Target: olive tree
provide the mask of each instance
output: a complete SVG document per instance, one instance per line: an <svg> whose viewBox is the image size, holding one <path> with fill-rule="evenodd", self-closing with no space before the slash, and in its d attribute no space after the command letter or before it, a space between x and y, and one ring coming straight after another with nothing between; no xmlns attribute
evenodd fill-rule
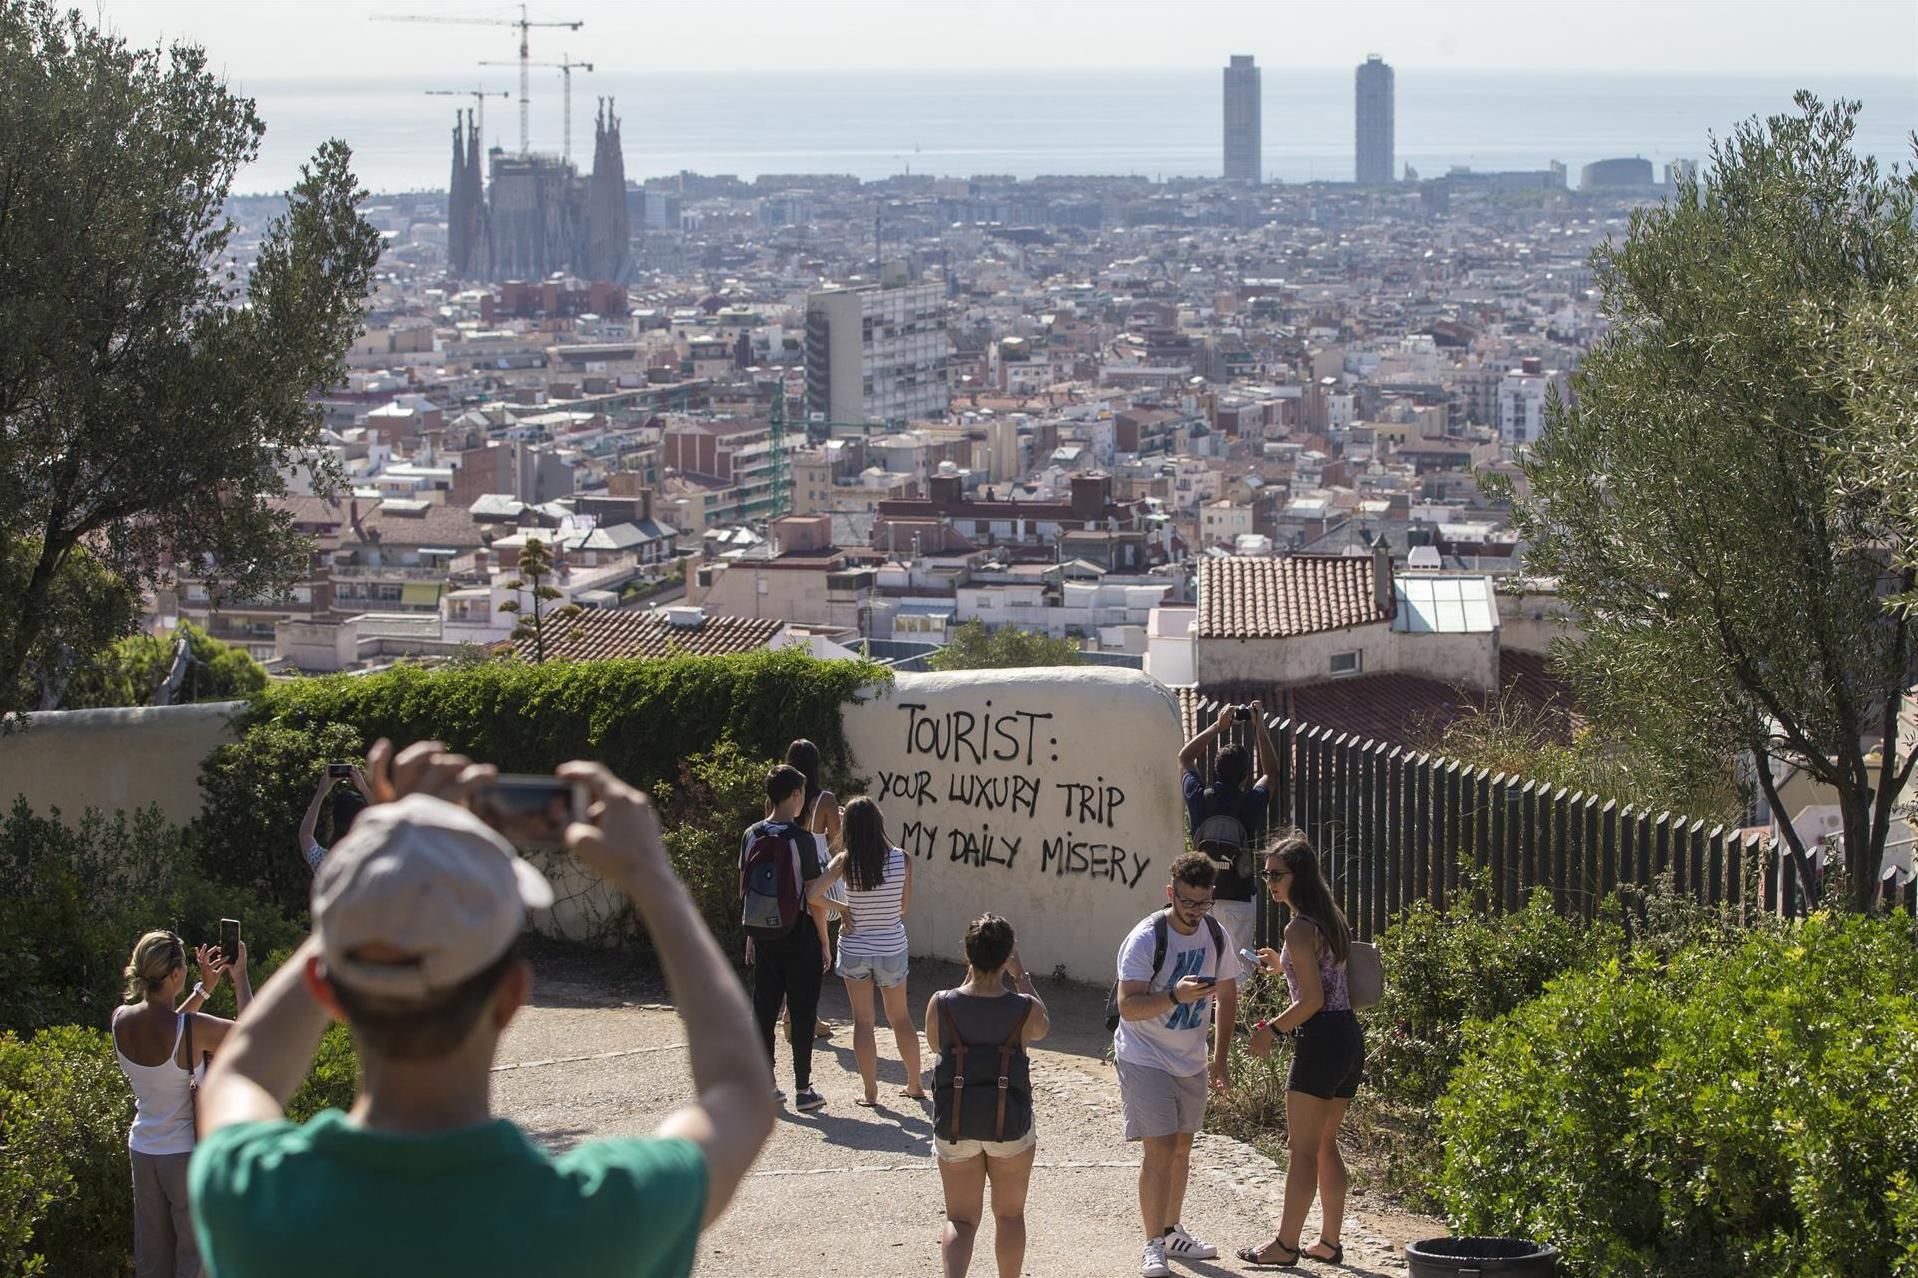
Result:
<svg viewBox="0 0 1918 1278"><path fill-rule="evenodd" d="M286 491L282 475L317 443L321 417L311 393L343 378L343 354L357 333L380 246L379 234L362 216L347 146L332 140L318 150L269 228L246 279L235 270L226 201L236 173L255 156L264 129L250 100L231 93L196 46L141 51L42 0L0 0L0 712L23 708L34 695L30 666L57 614L58 581L82 548L136 590L163 582L172 564L215 565L221 588L243 598L272 592L298 577L308 552L272 499Z"/></svg>
<svg viewBox="0 0 1918 1278"><path fill-rule="evenodd" d="M1631 219L1629 234L1595 253L1596 280L1610 327L1573 377L1573 401L1549 405L1547 429L1521 465L1529 489L1514 503L1529 572L1554 578L1587 634L1558 653L1595 721L1668 758L1716 761L1744 753L1765 765L1751 769L1801 861L1806 850L1781 805L1772 762L1798 769L1830 789L1842 814L1845 861L1856 906L1870 903L1894 811L1917 757L1900 738L1899 722L1914 675L1914 639L1906 613L1887 601L1913 591L1914 508L1898 501L1868 462L1884 429L1882 408L1845 371L1858 363L1848 336L1918 281L1913 181L1854 153L1855 103L1826 104L1800 93L1795 113L1745 123L1713 147L1708 170Z"/></svg>

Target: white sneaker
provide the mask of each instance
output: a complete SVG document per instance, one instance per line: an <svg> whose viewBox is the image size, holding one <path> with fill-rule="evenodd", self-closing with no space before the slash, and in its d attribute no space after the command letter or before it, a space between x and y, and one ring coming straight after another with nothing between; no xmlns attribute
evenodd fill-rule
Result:
<svg viewBox="0 0 1918 1278"><path fill-rule="evenodd" d="M1163 1238L1165 1255L1172 1259L1185 1261L1216 1259L1219 1254L1215 1245L1190 1235L1181 1225L1175 1225L1170 1233Z"/></svg>
<svg viewBox="0 0 1918 1278"><path fill-rule="evenodd" d="M1171 1278L1172 1272L1166 1261L1166 1247L1164 1238L1156 1238L1144 1242L1140 1271L1141 1278Z"/></svg>

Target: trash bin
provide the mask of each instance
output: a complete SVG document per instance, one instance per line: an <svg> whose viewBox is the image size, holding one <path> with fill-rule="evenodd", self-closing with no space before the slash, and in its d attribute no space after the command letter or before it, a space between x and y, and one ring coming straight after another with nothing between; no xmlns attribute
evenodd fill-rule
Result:
<svg viewBox="0 0 1918 1278"><path fill-rule="evenodd" d="M1413 1242L1405 1248L1411 1278L1454 1278L1458 1276L1496 1275L1500 1278L1548 1278L1556 1272L1559 1253L1555 1247L1525 1239L1486 1237L1444 1237Z"/></svg>

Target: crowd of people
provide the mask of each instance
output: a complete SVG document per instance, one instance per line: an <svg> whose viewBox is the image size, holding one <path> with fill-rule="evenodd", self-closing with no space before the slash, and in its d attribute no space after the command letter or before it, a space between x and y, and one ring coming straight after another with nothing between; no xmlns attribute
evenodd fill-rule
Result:
<svg viewBox="0 0 1918 1278"><path fill-rule="evenodd" d="M700 1232L724 1211L771 1132L779 1105L777 1030L785 1018L794 1110L810 1114L827 1106L811 1075L821 987L829 971L846 985L863 1107L880 1107L877 1013L891 1028L910 1108L928 1101L946 1211L940 1249L947 1278L967 1273L989 1195L1000 1278L1023 1272L1026 1203L1037 1147L1028 1049L1052 1028L1005 917L983 914L964 933L965 980L932 995L916 1028L907 997L912 861L891 839L880 806L861 796L843 806L821 785L819 750L801 739L765 780L766 815L742 836L739 882L751 990L709 978L726 960L669 863L649 801L596 763L566 763L555 774L583 795L563 841L583 865L626 895L651 937L687 1037L694 1096L646 1138L600 1139L551 1157L492 1109L488 1082L502 1035L531 995L531 970L520 949L527 910L552 904L552 888L473 807L497 772L431 743L374 746L362 767L328 769L298 834L298 851L312 869L312 935L254 997L243 944L194 950L200 980L186 991L188 947L169 931L141 936L127 967L127 1002L112 1018L114 1052L136 1095L132 1148L137 1274L233 1277L335 1273L687 1274ZM1244 1027L1256 1055L1285 1033L1296 1041L1286 1100L1290 1162L1276 1236L1235 1254L1253 1267L1339 1261L1347 1178L1335 1136L1360 1079L1365 1045L1346 990L1351 933L1299 831L1256 849L1276 759L1256 705L1225 711L1181 750L1179 768L1194 849L1172 861L1164 906L1138 922L1119 944L1110 1021L1125 1139L1140 1144L1141 1278L1219 1253L1181 1224L1192 1146L1211 1092L1229 1087L1240 981L1259 971L1283 977L1290 998L1282 1014ZM294 1125L284 1114L331 1019L351 1028L362 1071L354 1106ZM1280 948L1251 949L1258 887L1292 912ZM1242 717L1255 723L1256 760L1237 744L1218 749L1210 786L1198 774L1207 746ZM343 779L353 793L329 849L315 838L321 801ZM199 1009L222 978L233 982L241 1015L230 1022ZM1319 1237L1300 1238L1314 1196L1322 1205ZM928 1081L920 1058L920 1029L934 1061Z"/></svg>

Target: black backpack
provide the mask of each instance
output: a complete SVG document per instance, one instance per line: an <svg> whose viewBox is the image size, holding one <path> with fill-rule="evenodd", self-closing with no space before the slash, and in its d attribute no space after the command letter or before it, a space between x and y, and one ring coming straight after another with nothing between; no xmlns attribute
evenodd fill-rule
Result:
<svg viewBox="0 0 1918 1278"><path fill-rule="evenodd" d="M964 1140L1005 1141L1022 1139L1032 1128L1032 1112L1028 1057L1022 1042L1023 1029L1032 1012L1032 1000L1019 996L1025 1008L1008 1037L997 1047L996 1060L984 1051L969 1061L974 1052L961 1035L948 1006L949 990L934 999L942 1025L941 1045L943 1049L934 1070L933 1091L934 1133L952 1143ZM982 1093L969 1109L964 1103L967 1092Z"/></svg>
<svg viewBox="0 0 1918 1278"><path fill-rule="evenodd" d="M1154 920L1154 953L1151 979L1156 979L1163 966L1168 948L1168 911L1160 910ZM1213 940L1217 961L1215 965L1223 970L1226 941L1223 926L1208 914L1203 917ZM1109 1033L1115 1031L1122 1018L1119 1008L1119 982L1116 978L1109 993L1106 1009L1106 1028Z"/></svg>
<svg viewBox="0 0 1918 1278"><path fill-rule="evenodd" d="M1210 785L1202 794L1202 810L1207 814L1192 833L1193 848L1208 857L1217 869L1234 873L1239 877L1249 879L1253 872L1249 832L1238 814L1243 802L1243 792ZM1231 799L1234 810L1228 811L1221 807L1221 799Z"/></svg>

